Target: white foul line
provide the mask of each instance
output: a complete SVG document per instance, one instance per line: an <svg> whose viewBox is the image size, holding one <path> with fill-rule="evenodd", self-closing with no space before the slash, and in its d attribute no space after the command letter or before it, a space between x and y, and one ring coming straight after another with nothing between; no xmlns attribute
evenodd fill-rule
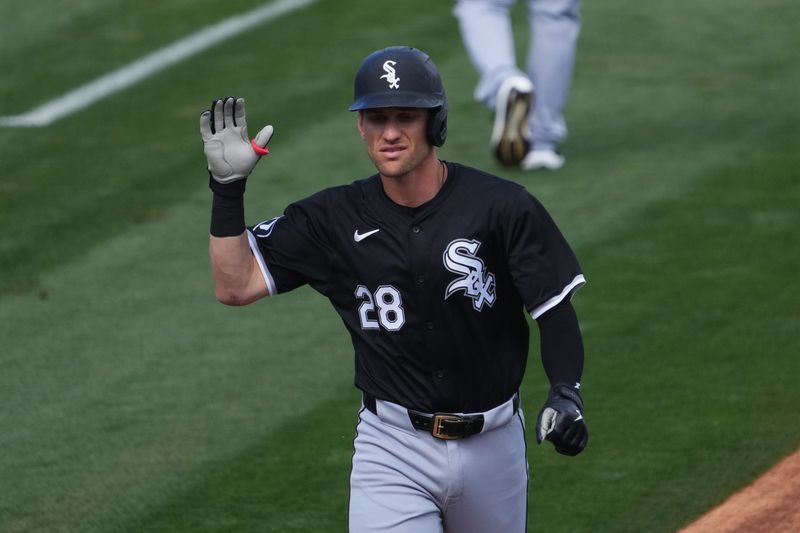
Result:
<svg viewBox="0 0 800 533"><path fill-rule="evenodd" d="M45 126L59 119L82 109L114 93L122 90L160 71L257 25L314 3L317 0L278 0L242 14L234 16L200 30L144 57L98 78L38 107L19 115L0 117L0 126L17 127L32 127Z"/></svg>

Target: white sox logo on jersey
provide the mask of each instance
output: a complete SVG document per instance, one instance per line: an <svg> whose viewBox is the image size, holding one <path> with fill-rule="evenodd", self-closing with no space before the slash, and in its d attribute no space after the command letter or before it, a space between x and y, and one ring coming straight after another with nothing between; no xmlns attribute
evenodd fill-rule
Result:
<svg viewBox="0 0 800 533"><path fill-rule="evenodd" d="M485 263L475 255L482 244L477 240L457 239L449 243L443 254L443 261L446 268L450 271L463 276L449 283L446 289L445 300L458 291L463 291L465 296L471 298L475 310L481 311L484 303L491 307L496 299L495 284L495 276L491 273L485 271Z"/></svg>
<svg viewBox="0 0 800 533"><path fill-rule="evenodd" d="M400 78L396 76L396 72L393 67L397 62L390 60L386 60L383 65L383 70L387 73L382 76L378 79L385 79L389 84L389 88L395 89L399 89L399 84Z"/></svg>

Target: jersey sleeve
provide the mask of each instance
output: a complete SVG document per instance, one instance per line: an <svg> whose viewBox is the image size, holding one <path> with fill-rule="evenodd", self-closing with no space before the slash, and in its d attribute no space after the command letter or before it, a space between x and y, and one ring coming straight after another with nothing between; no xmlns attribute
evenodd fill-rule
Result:
<svg viewBox="0 0 800 533"><path fill-rule="evenodd" d="M258 263L267 285L270 296L289 291L306 284L318 289L329 282L332 252L325 233L321 229L324 225L320 215L320 209L316 209L312 201L301 202L288 206L282 215L248 227L248 237L251 249Z"/></svg>
<svg viewBox="0 0 800 533"><path fill-rule="evenodd" d="M573 295L586 281L576 256L552 218L539 201L524 190L516 198L511 211L506 241L509 272L528 312L535 319L565 300L569 301Z"/></svg>

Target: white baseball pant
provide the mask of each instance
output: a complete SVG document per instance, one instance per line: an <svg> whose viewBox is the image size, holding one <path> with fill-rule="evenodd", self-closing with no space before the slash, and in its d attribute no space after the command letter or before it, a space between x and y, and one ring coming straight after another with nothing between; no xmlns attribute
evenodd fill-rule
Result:
<svg viewBox="0 0 800 533"><path fill-rule="evenodd" d="M534 111L529 118L531 139L535 147L551 149L567 137L567 129L562 113L570 91L581 23L580 12L581 0L526 0L529 32L528 56L524 72L517 66L510 11L517 0L458 0L453 12L458 20L464 45L480 77L475 93L475 98L493 109L496 93L502 82L511 75L527 76L534 83L535 95Z"/></svg>
<svg viewBox="0 0 800 533"><path fill-rule="evenodd" d="M526 531L528 470L524 429L524 418L521 410L514 412L511 400L484 414L484 427L481 433L459 440L442 440L412 426L406 409L399 405L378 400L376 404L377 416L363 407L359 414L350 483L349 524L351 533L518 533Z"/></svg>

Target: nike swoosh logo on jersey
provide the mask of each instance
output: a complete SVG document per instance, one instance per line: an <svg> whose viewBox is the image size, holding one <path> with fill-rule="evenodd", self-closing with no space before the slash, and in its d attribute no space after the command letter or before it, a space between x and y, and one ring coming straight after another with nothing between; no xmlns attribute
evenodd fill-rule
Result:
<svg viewBox="0 0 800 533"><path fill-rule="evenodd" d="M576 409L576 413L578 414L578 417L574 419L575 422L579 421L583 419L583 417L580 411Z"/></svg>
<svg viewBox="0 0 800 533"><path fill-rule="evenodd" d="M376 229L362 234L357 230L354 233L354 240L355 242L359 242L368 237L380 231L380 229Z"/></svg>

